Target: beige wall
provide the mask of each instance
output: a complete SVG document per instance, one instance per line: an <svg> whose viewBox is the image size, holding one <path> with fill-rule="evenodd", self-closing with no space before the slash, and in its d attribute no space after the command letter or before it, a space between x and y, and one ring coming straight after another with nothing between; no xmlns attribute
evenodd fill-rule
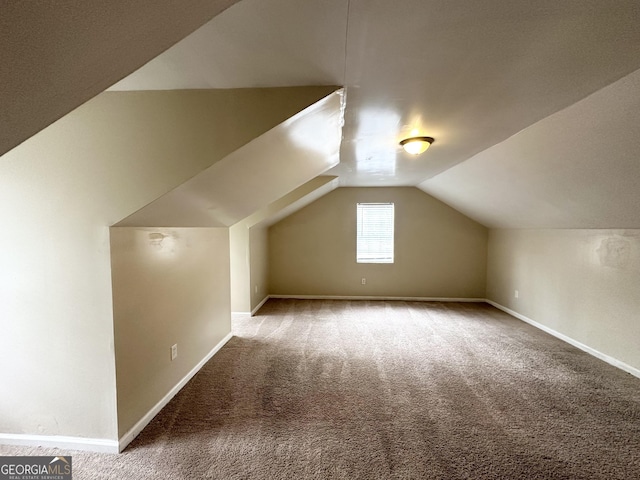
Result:
<svg viewBox="0 0 640 480"><path fill-rule="evenodd" d="M111 229L111 241L118 420L118 428L120 438L146 414L230 332L229 249L228 228L197 228L159 229L122 227ZM171 362L170 346L178 344L178 357Z"/></svg>
<svg viewBox="0 0 640 480"><path fill-rule="evenodd" d="M272 226L269 231L269 247L270 293L277 294L365 296L369 295L392 296L481 298L485 297L487 229L416 188L399 187L395 188L338 188L310 205ZM356 206L357 202L395 202L395 264L356 264ZM367 285L361 285L361 277L366 277Z"/></svg>
<svg viewBox="0 0 640 480"><path fill-rule="evenodd" d="M229 228L231 264L231 310L236 313L249 313L269 294L268 273L268 228L263 225L248 227L244 220Z"/></svg>
<svg viewBox="0 0 640 480"><path fill-rule="evenodd" d="M247 313L251 311L251 303L250 286L251 282L249 230L245 222L241 221L229 228L230 252L231 311L235 313Z"/></svg>
<svg viewBox="0 0 640 480"><path fill-rule="evenodd" d="M270 293L268 279L269 272L268 257L268 229L266 226L258 225L253 227L249 230L250 240L250 274L251 290L250 294L251 304L251 311Z"/></svg>
<svg viewBox="0 0 640 480"><path fill-rule="evenodd" d="M211 227L229 227L274 203L284 195L335 165L338 161L344 96L341 89L332 93L329 86L321 94L331 93L239 148L175 189L120 222L116 226L134 226ZM306 145L303 140L318 134L323 140L323 149L313 144ZM313 92L318 92L318 88L309 88Z"/></svg>
<svg viewBox="0 0 640 480"><path fill-rule="evenodd" d="M0 433L58 435L117 440L115 363L108 226L124 218L317 99L318 89L284 89L108 93L100 95L0 158L0 222L3 232L0 237L0 364L13 368L0 368Z"/></svg>
<svg viewBox="0 0 640 480"><path fill-rule="evenodd" d="M109 8L101 8L92 2L74 3L72 13L59 2L36 2L2 3L0 54L3 66L2 80L0 84L0 104L2 108L0 119L0 155L132 72L182 39L238 0L211 0L191 4L186 9L181 3L170 0L161 0L150 3L116 0L109 3Z"/></svg>
<svg viewBox="0 0 640 480"><path fill-rule="evenodd" d="M602 353L636 368L640 368L640 321L638 315L640 309L640 230L490 230L489 241L487 297L498 303ZM517 288L519 296L516 300L514 293Z"/></svg>
<svg viewBox="0 0 640 480"><path fill-rule="evenodd" d="M337 187L337 177L324 177L320 176L314 178L306 183L257 211L229 228L231 264L231 307L233 312L240 313L250 313L270 293L268 285L268 227L272 224L314 201L333 189Z"/></svg>

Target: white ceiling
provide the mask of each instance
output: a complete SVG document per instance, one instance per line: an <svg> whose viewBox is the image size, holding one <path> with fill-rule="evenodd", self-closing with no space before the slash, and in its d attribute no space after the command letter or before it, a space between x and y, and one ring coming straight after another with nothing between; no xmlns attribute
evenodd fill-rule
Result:
<svg viewBox="0 0 640 480"><path fill-rule="evenodd" d="M640 68L640 2L620 0L538 0L532 3L509 0L460 1L444 0L303 0L242 0L111 89L115 90L248 87L314 84L342 84L347 86L347 108L340 166L334 170L343 185L414 185L500 142L537 121ZM437 138L428 155L416 159L405 154L398 147L397 142L413 130Z"/></svg>
<svg viewBox="0 0 640 480"><path fill-rule="evenodd" d="M169 0L155 1L152 7L116 0L103 9L91 2L66 8L58 2L3 2L0 17L0 62L4 67L0 89L0 155L73 108L200 25L205 25L112 88L118 90L205 88L306 85L346 85L347 101L339 165L329 171L345 186L416 185L487 225L509 227L640 228L636 138L640 138L638 69L640 65L640 3L636 0L537 0L533 2L506 0L257 0L196 0L187 8ZM407 157L396 143L414 129L437 139L425 156ZM225 7L236 4L205 24Z"/></svg>
<svg viewBox="0 0 640 480"><path fill-rule="evenodd" d="M480 153L468 160L421 184L420 188L489 227L520 228L640 228L640 69L587 98L529 127L503 142Z"/></svg>
<svg viewBox="0 0 640 480"><path fill-rule="evenodd" d="M488 225L510 227L555 227L640 226L640 213L624 199L607 209L590 208L623 178L638 174L628 159L634 142L616 142L600 137L599 148L584 155L569 151L563 137L586 139L605 126L598 117L604 105L587 96L640 69L640 3L636 0L539 0L532 2L505 0L395 0L242 0L111 89L115 90L213 88L331 84L346 85L347 100L339 165L327 173L338 176L342 186L383 186L416 185ZM423 156L411 157L400 150L397 141L413 133L436 137L432 148ZM639 138L639 124L622 115L616 125L616 137ZM616 101L618 111L636 107L639 89L625 89ZM530 133L516 134L535 124L535 131L548 132L552 138L543 147L539 141L531 144ZM580 108L556 119L554 114L584 99L590 114L582 117ZM634 198L627 181L616 191L622 199ZM557 169L540 167L563 164L558 177ZM606 154L607 168L597 166ZM617 208L618 216L609 216Z"/></svg>

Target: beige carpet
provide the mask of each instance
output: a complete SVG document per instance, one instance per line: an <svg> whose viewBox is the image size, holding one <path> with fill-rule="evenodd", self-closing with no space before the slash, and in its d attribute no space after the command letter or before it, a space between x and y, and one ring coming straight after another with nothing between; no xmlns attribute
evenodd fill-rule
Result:
<svg viewBox="0 0 640 480"><path fill-rule="evenodd" d="M120 456L73 452L74 479L295 479L318 478L357 479L640 479L640 380L484 304L398 302L270 300L256 316L234 321L234 338L223 348ZM0 447L0 454L49 454L53 450Z"/></svg>

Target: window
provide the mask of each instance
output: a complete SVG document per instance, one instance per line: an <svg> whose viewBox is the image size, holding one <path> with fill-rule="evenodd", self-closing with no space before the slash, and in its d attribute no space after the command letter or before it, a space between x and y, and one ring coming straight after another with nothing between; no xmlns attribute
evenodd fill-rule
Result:
<svg viewBox="0 0 640 480"><path fill-rule="evenodd" d="M357 203L357 263L394 263L394 203Z"/></svg>

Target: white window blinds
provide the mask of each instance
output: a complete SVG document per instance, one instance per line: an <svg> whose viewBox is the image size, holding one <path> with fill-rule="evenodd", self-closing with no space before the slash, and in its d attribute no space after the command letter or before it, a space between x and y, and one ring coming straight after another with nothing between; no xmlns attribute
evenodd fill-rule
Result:
<svg viewBox="0 0 640 480"><path fill-rule="evenodd" d="M394 263L394 203L357 203L357 263Z"/></svg>

